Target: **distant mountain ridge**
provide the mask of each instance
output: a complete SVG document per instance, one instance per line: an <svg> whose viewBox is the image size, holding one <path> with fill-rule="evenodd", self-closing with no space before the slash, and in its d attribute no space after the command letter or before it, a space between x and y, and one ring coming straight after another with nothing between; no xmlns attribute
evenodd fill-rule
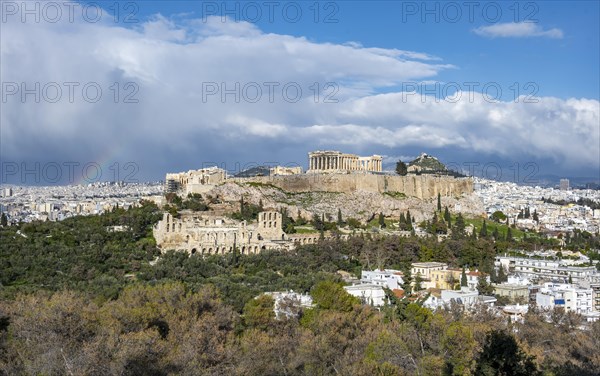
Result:
<svg viewBox="0 0 600 376"><path fill-rule="evenodd" d="M234 175L234 177L244 178L248 177L265 176L270 176L270 168L266 166L257 166L259 167L254 167L240 172Z"/></svg>

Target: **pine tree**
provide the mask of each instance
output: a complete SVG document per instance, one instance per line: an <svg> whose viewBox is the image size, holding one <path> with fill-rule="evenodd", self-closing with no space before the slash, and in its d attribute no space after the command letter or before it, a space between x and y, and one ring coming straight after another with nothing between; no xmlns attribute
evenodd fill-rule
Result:
<svg viewBox="0 0 600 376"><path fill-rule="evenodd" d="M420 273L417 273L414 280L415 282L414 289L415 291L419 291L422 290L422 284L421 286L422 280L422 278Z"/></svg>
<svg viewBox="0 0 600 376"><path fill-rule="evenodd" d="M486 277L484 273L480 273L480 275L478 279L477 289L480 295L492 295L494 291L494 288L490 285L492 284L488 283Z"/></svg>
<svg viewBox="0 0 600 376"><path fill-rule="evenodd" d="M497 275L496 270L493 266L490 273L490 281L493 283L499 283Z"/></svg>
<svg viewBox="0 0 600 376"><path fill-rule="evenodd" d="M399 220L399 227L402 231L403 230L406 228L406 219L403 212L402 214L401 212Z"/></svg>
<svg viewBox="0 0 600 376"><path fill-rule="evenodd" d="M441 212L442 208L441 203L441 195L442 194L438 193L437 200L437 211L440 212Z"/></svg>
<svg viewBox="0 0 600 376"><path fill-rule="evenodd" d="M507 276L504 270L504 267L502 266L500 266L497 274L497 278L499 282L499 283L506 282L507 280Z"/></svg>

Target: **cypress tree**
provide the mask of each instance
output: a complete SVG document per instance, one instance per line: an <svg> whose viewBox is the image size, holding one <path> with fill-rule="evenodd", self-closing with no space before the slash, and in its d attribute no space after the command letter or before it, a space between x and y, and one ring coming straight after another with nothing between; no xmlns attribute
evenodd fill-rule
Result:
<svg viewBox="0 0 600 376"><path fill-rule="evenodd" d="M378 221L381 228L385 228L386 227L384 217L382 212L381 214L380 212Z"/></svg>
<svg viewBox="0 0 600 376"><path fill-rule="evenodd" d="M482 227L480 231L480 238L484 238L487 237L487 227L486 222L484 219Z"/></svg>
<svg viewBox="0 0 600 376"><path fill-rule="evenodd" d="M494 240L498 240L499 239L499 235L498 228L496 227L494 227L493 236Z"/></svg>
<svg viewBox="0 0 600 376"><path fill-rule="evenodd" d="M437 211L440 212L441 212L442 207L441 204L441 195L442 194L438 193L437 202Z"/></svg>
<svg viewBox="0 0 600 376"><path fill-rule="evenodd" d="M514 240L512 238L512 231L510 227L509 226L507 232L506 237L506 241L510 241Z"/></svg>
<svg viewBox="0 0 600 376"><path fill-rule="evenodd" d="M444 212L444 218L449 228L451 225L451 216L449 212L448 208L446 205Z"/></svg>

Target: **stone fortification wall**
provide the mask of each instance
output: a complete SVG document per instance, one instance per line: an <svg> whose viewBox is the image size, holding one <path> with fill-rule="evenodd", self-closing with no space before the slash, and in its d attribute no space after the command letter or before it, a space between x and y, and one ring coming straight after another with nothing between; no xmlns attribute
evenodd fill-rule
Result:
<svg viewBox="0 0 600 376"><path fill-rule="evenodd" d="M445 176L425 175L415 175L401 176L366 174L304 174L288 176L270 176L230 179L242 183L253 182L272 185L289 192L337 192L348 193L356 191L362 191L378 193L402 193L409 197L416 197L422 199L436 198L439 192L444 197L453 197L473 193L473 182L471 178L454 178Z"/></svg>

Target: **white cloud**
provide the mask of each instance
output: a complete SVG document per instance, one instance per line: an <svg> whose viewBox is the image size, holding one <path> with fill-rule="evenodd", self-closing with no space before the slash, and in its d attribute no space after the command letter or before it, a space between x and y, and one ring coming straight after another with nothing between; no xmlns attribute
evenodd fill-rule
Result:
<svg viewBox="0 0 600 376"><path fill-rule="evenodd" d="M482 26L473 30L474 33L481 36L493 38L497 37L502 38L510 37L514 38L533 37L546 37L556 39L563 39L563 31L557 28L553 28L545 31L541 26L533 22L519 22L517 23L513 22L511 23L499 23L488 26Z"/></svg>
<svg viewBox="0 0 600 376"><path fill-rule="evenodd" d="M131 30L106 23L23 24L9 21L3 25L1 59L3 63L2 81L22 83L79 82L74 103L67 101L65 88L62 101L34 103L32 95L23 104L18 96L8 97L1 114L3 160L36 159L50 161L75 160L85 162L108 156L123 162L129 160L145 162L140 171L154 177L162 176L165 164L186 158L190 169L208 160L218 161L233 157L252 161L259 154L304 156L307 151L321 147L404 155L416 152L412 148L433 152L437 148L455 149L480 155L523 156L552 160L562 167L581 165L599 169L599 101L587 99L539 98L539 103L487 102L479 96L471 102L466 94L456 103L400 93L376 94L379 88L397 86L401 83L437 81L440 72L452 67L425 53L376 48L365 48L358 44L317 43L301 37L265 33L249 23L226 23L220 19L174 21L158 16ZM223 102L221 95L203 96L203 84L214 83L230 88L254 82L263 88L262 99L256 103L228 94ZM103 89L102 101L90 104L81 99L81 87L88 82L97 82ZM304 95L296 102L284 100L280 89L286 82L300 85ZM123 103L124 96L133 92L123 86L129 81L140 88L134 96L140 103ZM339 85L333 97L338 103L323 103L335 90L323 90L327 81ZM272 102L268 101L267 81L280 83ZM115 81L119 86L118 103L113 101ZM315 83L319 84L320 94L315 98Z"/></svg>

